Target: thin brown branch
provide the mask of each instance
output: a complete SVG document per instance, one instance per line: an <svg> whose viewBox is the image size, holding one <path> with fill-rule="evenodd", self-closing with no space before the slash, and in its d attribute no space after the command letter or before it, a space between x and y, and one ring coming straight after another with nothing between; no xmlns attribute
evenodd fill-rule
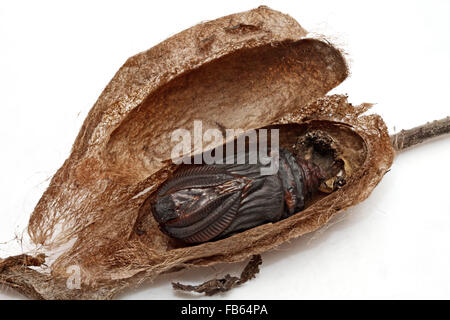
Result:
<svg viewBox="0 0 450 320"><path fill-rule="evenodd" d="M415 145L429 140L436 137L446 134L450 133L450 116L440 120L436 120L414 128L406 130L402 130L398 133L394 134L390 136L393 147L395 151L401 151Z"/></svg>
<svg viewBox="0 0 450 320"><path fill-rule="evenodd" d="M205 282L199 285L186 285L179 283L172 283L173 288L176 290L197 292L198 293L203 293L208 296L209 296L228 291L235 287L240 285L255 277L256 274L259 273L259 266L262 262L261 255L253 255L239 277L232 276L229 274L225 275L225 277L220 279L213 279Z"/></svg>

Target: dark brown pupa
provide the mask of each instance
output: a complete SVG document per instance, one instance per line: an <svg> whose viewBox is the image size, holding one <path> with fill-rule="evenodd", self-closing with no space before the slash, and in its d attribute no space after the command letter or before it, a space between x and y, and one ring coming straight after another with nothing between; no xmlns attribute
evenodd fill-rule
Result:
<svg viewBox="0 0 450 320"><path fill-rule="evenodd" d="M270 164L259 161L256 152L254 163L250 163L250 153L241 153L241 163L236 163L235 159L229 163L216 163L200 165L196 164L188 164L177 170L173 176L164 182L152 198L151 211L142 214L152 214L155 220L159 223L161 230L170 236L187 244L197 244L223 238L263 224L277 222L303 210L309 197L318 191L319 185L325 180L326 176L323 170L313 162L303 159L301 155L295 156L285 148L277 150L270 150L277 159L277 171L266 175L261 169L268 168ZM231 158L240 158L235 155Z"/></svg>
<svg viewBox="0 0 450 320"><path fill-rule="evenodd" d="M11 257L0 262L0 283L10 286L33 298L50 299L108 299L125 288L144 280L152 280L160 274L191 267L211 265L222 262L237 262L271 249L290 239L315 230L323 225L335 214L367 198L391 165L394 154L385 124L378 115L362 115L369 106L351 106L343 96L323 97L348 76L347 66L340 51L324 40L305 37L308 33L291 17L265 7L202 23L173 36L156 46L127 60L104 90L83 124L69 157L55 175L31 216L28 231L33 242L47 254L60 250L64 252L54 261L46 261L50 266L51 274L35 268L45 261L41 254L37 259L26 256ZM280 143L289 150L299 138L312 139L312 145L305 144L305 151L321 139L314 134L325 132L333 149L347 166L348 176L345 186L325 197L313 199L302 213L277 222L265 224L217 241L191 246L181 246L161 231L151 215L140 215L148 204L144 201L177 169L170 161L170 132L183 125L187 130L194 120L202 120L206 128L240 128L247 130L274 126L280 129ZM72 265L81 269L81 290L70 290L66 285ZM144 236L134 233L137 220L145 231Z"/></svg>

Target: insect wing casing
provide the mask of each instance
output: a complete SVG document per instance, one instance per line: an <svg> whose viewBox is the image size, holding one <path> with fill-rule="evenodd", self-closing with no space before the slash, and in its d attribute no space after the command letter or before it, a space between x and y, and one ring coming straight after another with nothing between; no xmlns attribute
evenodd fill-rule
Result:
<svg viewBox="0 0 450 320"><path fill-rule="evenodd" d="M302 162L298 163L293 155L285 149L280 149L279 156L279 171L270 175L261 175L261 169L266 166L260 163L197 165L188 165L181 169L161 187L151 207L153 215L159 223L162 230L170 236L186 243L200 243L219 238L269 222L276 222L304 209L305 196L310 192L312 184L308 182L316 178L311 176L315 171L311 169L313 165ZM248 153L242 159L248 162ZM236 156L234 160L240 158Z"/></svg>

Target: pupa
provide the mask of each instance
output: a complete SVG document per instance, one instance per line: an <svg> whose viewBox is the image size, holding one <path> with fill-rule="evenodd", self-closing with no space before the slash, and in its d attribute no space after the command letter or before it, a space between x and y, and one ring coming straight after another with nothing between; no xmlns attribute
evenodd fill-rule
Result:
<svg viewBox="0 0 450 320"><path fill-rule="evenodd" d="M31 216L28 230L32 240L48 254L59 248L66 248L60 256L50 263L39 256L33 259L24 256L4 259L1 263L0 281L21 291L30 297L50 299L111 298L122 289L144 280L151 280L160 274L197 266L204 266L222 262L237 262L275 247L288 240L314 230L325 224L333 215L365 199L390 167L393 157L392 145L384 122L377 115L363 115L368 106L352 106L341 96L324 97L326 93L345 79L348 73L346 64L341 52L322 39L308 38L304 29L290 17L262 6L257 9L197 25L128 60L106 88L89 114L74 144L71 155L54 176L48 188ZM214 242L186 247L178 244L161 232L151 216L139 216L146 199L177 169L171 162L165 144L172 130L197 118L212 128L241 128L245 130L273 126L280 127L280 140L288 147L309 130L326 131L342 147L352 170L352 176L341 189L311 203L302 213L272 224L265 224ZM69 289L66 284L74 265L81 270L81 289ZM133 231L138 220L147 231L141 237ZM52 273L39 272L37 266L47 263Z"/></svg>
<svg viewBox="0 0 450 320"><path fill-rule="evenodd" d="M321 169L312 162L304 161L297 161L289 151L281 148L278 159L280 164L276 174L261 175L261 170L263 166L261 163L249 164L216 164L190 167L180 171L169 180L164 183L152 205L152 212L155 220L159 222L161 227L168 235L181 240L186 243L200 243L216 239L269 222L276 222L303 209L306 196L317 190L320 183L325 177Z"/></svg>

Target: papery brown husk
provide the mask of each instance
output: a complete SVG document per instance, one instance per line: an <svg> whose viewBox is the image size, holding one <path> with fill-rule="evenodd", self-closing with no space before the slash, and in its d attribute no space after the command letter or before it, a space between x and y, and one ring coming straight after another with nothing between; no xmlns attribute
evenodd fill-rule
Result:
<svg viewBox="0 0 450 320"><path fill-rule="evenodd" d="M87 117L75 142L70 156L56 173L30 218L28 231L32 240L47 256L47 268L30 268L29 259L19 256L0 261L0 282L16 289L32 298L53 299L109 299L124 288L155 278L160 274L197 266L206 266L226 262L237 262L271 249L291 239L315 230L322 226L335 214L365 199L387 171L393 160L393 152L385 124L378 115L362 116L369 106L364 104L356 107L349 104L344 96L323 96L331 89L343 81L348 75L347 65L340 51L324 40L307 38L305 30L291 17L265 7L199 24L172 37L154 47L127 60L105 89ZM177 247L159 229L152 217L148 217L148 233L140 238L132 230L145 199L177 168L170 161L170 136L173 130L180 128L191 130L194 120L203 120L203 131L212 128L239 128L247 130L276 124L318 122L323 126L346 128L361 139L365 157L343 188L314 203L302 212L276 223L263 225L221 240L193 246ZM82 289L68 289L66 283L72 266L79 266L81 270Z"/></svg>

